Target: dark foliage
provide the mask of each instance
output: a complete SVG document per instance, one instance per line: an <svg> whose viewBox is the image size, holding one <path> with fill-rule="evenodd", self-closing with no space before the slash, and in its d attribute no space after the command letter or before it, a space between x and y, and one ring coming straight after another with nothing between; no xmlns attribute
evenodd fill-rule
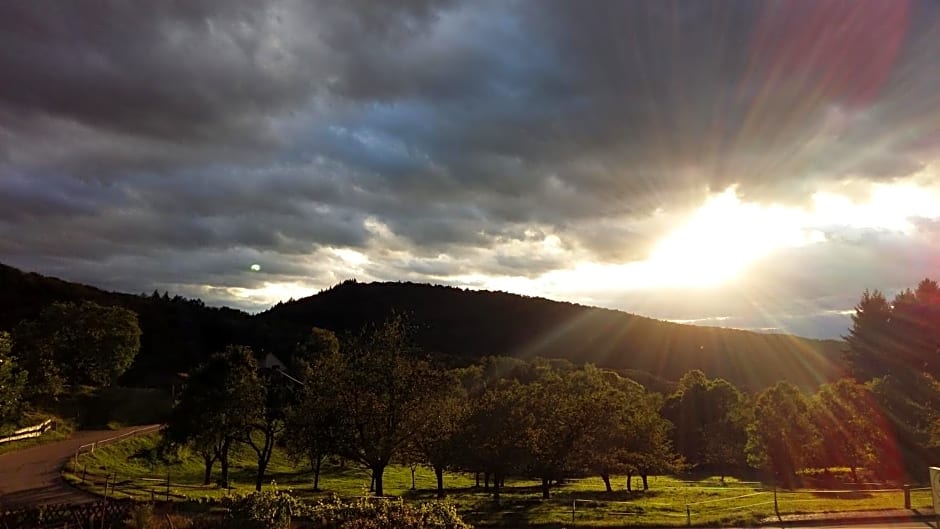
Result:
<svg viewBox="0 0 940 529"><path fill-rule="evenodd" d="M169 385L175 374L189 371L228 344L241 343L289 361L298 344L308 339L313 326L329 329L340 335L381 323L393 310L408 314L420 325L415 335L416 345L437 359L454 366L468 365L487 355L567 359L578 364L588 362L617 370L657 391L667 393L675 389L668 383L691 369L701 369L713 377L723 378L744 390L758 390L784 378L807 390L840 377L841 342L670 323L616 311L499 292L474 291L411 283L359 283L348 281L313 296L282 304L256 316L228 308L206 307L201 301L163 295L133 295L108 292L0 265L0 329L12 329L21 319L32 318L52 302L89 300L100 304L122 306L137 313L142 331L140 354L120 382L127 385Z"/></svg>
<svg viewBox="0 0 940 529"><path fill-rule="evenodd" d="M370 323L379 323L392 310L408 313L420 324L415 341L425 350L449 359L455 365L469 364L487 355L568 359L578 364L589 362L604 367L645 371L656 377L675 381L690 369L699 369L744 389L761 389L785 378L800 387L813 389L823 382L839 379L841 342L805 339L792 336L677 324L614 311L499 292L476 291L409 283L380 283L364 284L348 281L314 296L278 305L256 317L269 326L281 328L295 338L287 341L295 344L314 324L340 333L357 330Z"/></svg>

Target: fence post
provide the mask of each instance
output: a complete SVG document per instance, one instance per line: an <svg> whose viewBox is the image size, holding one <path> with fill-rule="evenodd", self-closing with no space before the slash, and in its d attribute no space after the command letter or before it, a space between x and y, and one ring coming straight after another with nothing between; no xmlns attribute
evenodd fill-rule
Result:
<svg viewBox="0 0 940 529"><path fill-rule="evenodd" d="M902 488L904 493L904 509L911 509L911 488L910 484L904 484Z"/></svg>
<svg viewBox="0 0 940 529"><path fill-rule="evenodd" d="M777 485L775 481L774 486L774 491L773 489L774 498L774 508L775 514L780 520L780 515L778 503L777 490Z"/></svg>
<svg viewBox="0 0 940 529"><path fill-rule="evenodd" d="M690 527L691 527L691 513L689 505L687 503L687 526Z"/></svg>
<svg viewBox="0 0 940 529"><path fill-rule="evenodd" d="M571 523L573 524L575 523L576 507L576 499L572 499L572 516Z"/></svg>
<svg viewBox="0 0 940 529"><path fill-rule="evenodd" d="M165 496L166 501L170 501L170 474L168 470L167 474L166 483L166 498Z"/></svg>

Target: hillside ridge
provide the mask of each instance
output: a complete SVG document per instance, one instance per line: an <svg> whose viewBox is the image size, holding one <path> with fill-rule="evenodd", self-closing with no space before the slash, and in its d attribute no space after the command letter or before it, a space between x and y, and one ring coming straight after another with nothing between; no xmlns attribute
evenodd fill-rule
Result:
<svg viewBox="0 0 940 529"><path fill-rule="evenodd" d="M575 364L590 363L617 370L649 373L652 380L676 380L690 369L703 369L709 376L725 378L745 388L760 389L784 378L807 389L841 376L841 342L671 322L612 309L509 293L412 282L360 282L349 280L307 297L280 303L254 316L228 307L210 307L197 300L166 296L117 293L0 265L0 329L9 330L21 319L33 317L45 306L55 301L92 301L123 306L138 313L143 331L141 354L127 377L135 381L152 378L153 374L185 371L228 343L242 343L287 357L311 327L323 327L339 333L354 332L369 324L381 322L393 309L410 314L416 325L416 342L428 353L450 365L464 365L489 355L567 359Z"/></svg>

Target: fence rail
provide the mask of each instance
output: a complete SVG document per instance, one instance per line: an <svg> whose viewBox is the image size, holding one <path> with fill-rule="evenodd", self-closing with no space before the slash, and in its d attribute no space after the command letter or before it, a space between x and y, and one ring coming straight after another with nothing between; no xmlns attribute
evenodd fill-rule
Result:
<svg viewBox="0 0 940 529"><path fill-rule="evenodd" d="M51 428L54 428L54 422L52 419L48 419L39 424L19 429L14 431L8 436L0 438L0 444L30 438L39 437Z"/></svg>
<svg viewBox="0 0 940 529"><path fill-rule="evenodd" d="M153 425L133 430L119 435L95 442L82 445L76 449L74 456L75 464L78 464L80 456L87 453L93 453L95 449L127 438L157 431L163 426L161 425Z"/></svg>
<svg viewBox="0 0 940 529"><path fill-rule="evenodd" d="M580 521L589 520L596 521L602 517L630 515L639 519L648 515L652 519L685 517L686 525L714 523L720 517L747 510L753 511L754 515L772 516L802 511L812 512L813 505L822 510L863 510L867 507L857 505L859 498L852 497L860 494L869 497L880 496L881 508L912 509L912 492L919 492L918 506L923 504L923 493L931 488L906 486L899 488L775 491L764 489L754 489L749 493L690 502L684 505L652 503L644 500L624 501L601 500L576 498L570 501L571 524L575 525Z"/></svg>

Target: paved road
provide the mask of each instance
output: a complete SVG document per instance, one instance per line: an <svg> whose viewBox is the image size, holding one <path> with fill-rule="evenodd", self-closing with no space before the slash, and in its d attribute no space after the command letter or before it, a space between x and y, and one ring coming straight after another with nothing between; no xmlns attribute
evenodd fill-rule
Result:
<svg viewBox="0 0 940 529"><path fill-rule="evenodd" d="M97 430L76 432L68 439L14 451L0 455L0 508L8 508L29 505L92 501L98 497L74 488L65 482L60 473L62 467L80 446L109 438L142 428L142 425L116 430Z"/></svg>

